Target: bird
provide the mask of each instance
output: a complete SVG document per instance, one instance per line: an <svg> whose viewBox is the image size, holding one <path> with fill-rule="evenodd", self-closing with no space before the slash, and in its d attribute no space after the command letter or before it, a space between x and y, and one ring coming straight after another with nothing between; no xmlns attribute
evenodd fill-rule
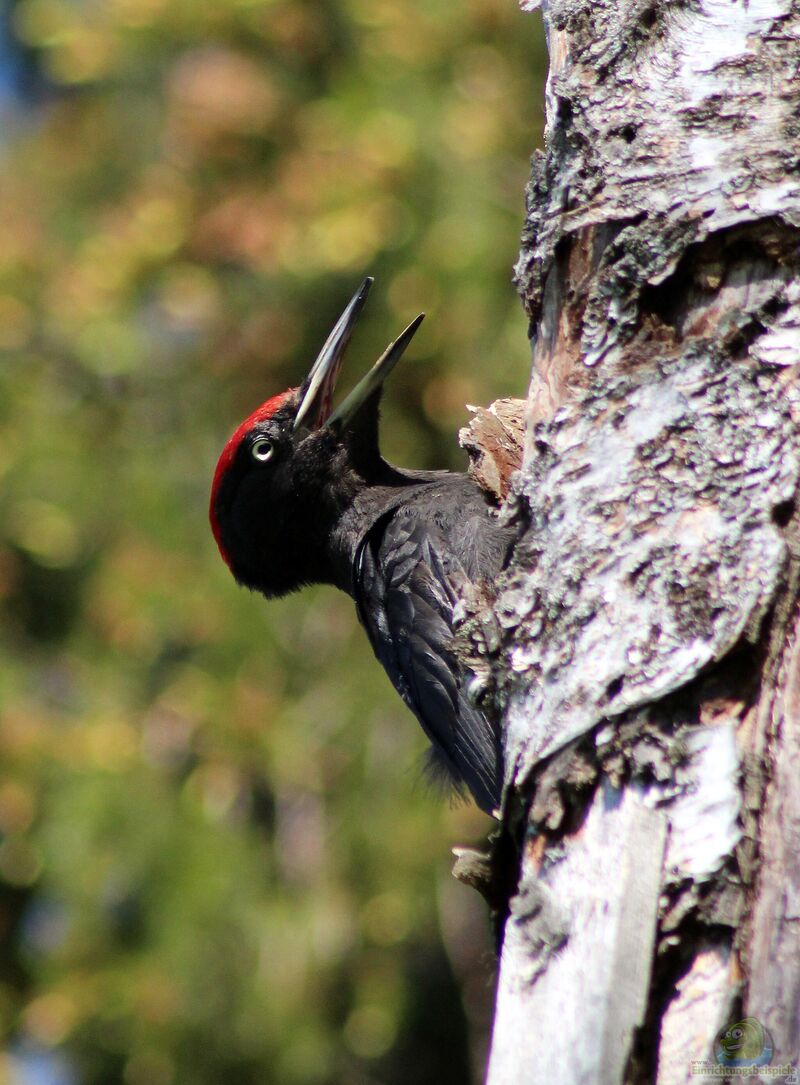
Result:
<svg viewBox="0 0 800 1085"><path fill-rule="evenodd" d="M468 584L488 590L509 559L514 531L501 525L490 499L466 473L402 469L385 461L379 448L379 414L384 382L405 351L425 315L416 316L334 410L334 390L350 338L374 279L367 277L356 291L329 335L302 385L268 398L239 425L222 450L212 480L209 513L211 527L221 555L238 583L270 599L316 583L333 585L350 595L375 655L430 741L428 772L463 795L465 785L482 811L498 816L503 778L502 745L498 726L467 696L470 677L456 650L453 613Z"/></svg>

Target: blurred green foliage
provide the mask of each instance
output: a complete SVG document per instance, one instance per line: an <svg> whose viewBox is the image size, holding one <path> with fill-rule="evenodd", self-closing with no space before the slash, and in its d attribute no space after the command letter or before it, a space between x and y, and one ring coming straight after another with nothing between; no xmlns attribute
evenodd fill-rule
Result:
<svg viewBox="0 0 800 1085"><path fill-rule="evenodd" d="M391 457L408 465L462 465L455 434L466 404L524 392L529 366L524 320L510 282L530 150L539 131L543 49L534 25L505 0L20 0L12 9L14 31L46 76L50 92L5 141L0 162L0 511L0 700L0 1018L5 1038L0 1083L60 1080L89 1085L465 1082L479 1054L491 984L491 946L481 903L449 877L449 845L480 837L489 823L472 808L450 809L418 784L416 764L425 742L369 651L347 598L322 589L268 605L236 587L216 551L205 519L209 482L220 448L238 421L267 396L299 380L361 275L378 279L342 379L346 388L418 309L429 316L388 390L384 442ZM61 1053L46 1077L27 1073L44 1051Z"/></svg>

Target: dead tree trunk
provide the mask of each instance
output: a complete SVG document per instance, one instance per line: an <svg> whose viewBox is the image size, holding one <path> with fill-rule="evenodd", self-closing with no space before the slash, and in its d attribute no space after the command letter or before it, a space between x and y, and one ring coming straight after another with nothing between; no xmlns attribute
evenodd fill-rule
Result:
<svg viewBox="0 0 800 1085"><path fill-rule="evenodd" d="M796 500L800 462L800 5L795 0L553 0L544 6L551 65L547 88L547 151L534 159L517 282L531 322L533 362L523 465L512 494L522 538L493 611L465 623L475 656L487 660L506 724L508 769L503 834L519 864L504 929L495 1027L488 1077L490 1085L689 1082L731 1063L735 1037L715 1053L715 1036L739 1019L754 1017L763 1028L761 1057L772 1065L800 1064L800 531Z"/></svg>

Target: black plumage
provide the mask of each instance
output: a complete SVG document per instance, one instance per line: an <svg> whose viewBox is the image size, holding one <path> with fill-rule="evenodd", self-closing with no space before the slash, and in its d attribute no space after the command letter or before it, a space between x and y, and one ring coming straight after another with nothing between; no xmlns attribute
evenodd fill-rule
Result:
<svg viewBox="0 0 800 1085"><path fill-rule="evenodd" d="M480 807L490 812L498 805L502 778L500 739L493 725L466 697L464 670L457 657L453 640L453 611L467 581L492 581L502 568L510 540L507 532L499 530L477 488L465 477L450 474L418 491L371 527L358 547L353 592L360 620L367 631L372 647L399 693L417 717L432 744L433 764L455 783L465 782Z"/></svg>
<svg viewBox="0 0 800 1085"><path fill-rule="evenodd" d="M466 583L491 584L506 561L513 537L510 529L501 527L483 492L467 476L445 472L404 471L386 463L378 448L379 401L386 357L392 367L419 321L391 346L376 367L338 411L331 413L332 388L353 321L369 286L365 284L348 307L304 385L267 402L239 427L221 455L212 489L211 522L220 550L238 581L269 596L281 595L308 583L332 583L351 595L376 656L432 743L435 764L455 785L466 784L479 806L489 813L499 805L502 776L501 742L495 726L465 695L466 673L457 656L453 636L453 612Z"/></svg>

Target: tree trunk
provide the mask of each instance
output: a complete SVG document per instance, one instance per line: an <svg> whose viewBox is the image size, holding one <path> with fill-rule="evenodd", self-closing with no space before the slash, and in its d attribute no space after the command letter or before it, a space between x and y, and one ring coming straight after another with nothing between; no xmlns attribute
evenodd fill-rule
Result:
<svg viewBox="0 0 800 1085"><path fill-rule="evenodd" d="M507 787L499 855L515 875L504 926L495 1025L488 1077L490 1085L688 1082L715 1075L734 1058L734 1036L714 1038L744 1017L760 1037L762 1063L800 1065L800 526L795 503L800 467L800 54L800 2L790 0L554 0L544 8L551 67L547 87L547 151L534 159L517 281L531 324L533 362L523 464L511 491L522 537L492 613L468 616L464 631L503 708L507 747Z"/></svg>

